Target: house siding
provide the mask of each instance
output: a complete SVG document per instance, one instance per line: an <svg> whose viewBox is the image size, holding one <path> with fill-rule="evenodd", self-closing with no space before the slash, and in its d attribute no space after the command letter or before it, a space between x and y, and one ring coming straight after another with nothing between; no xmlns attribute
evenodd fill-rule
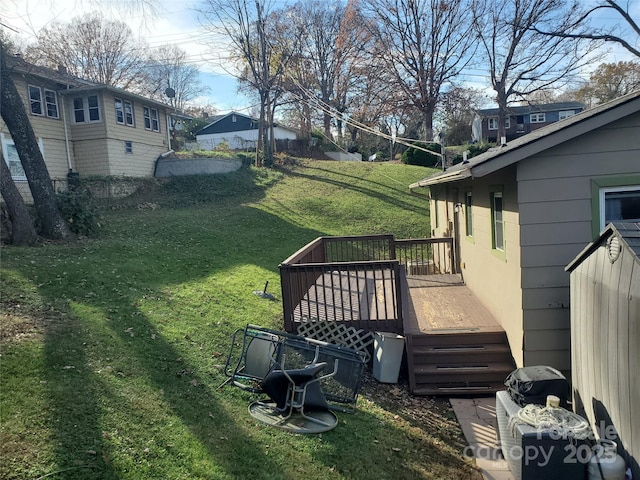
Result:
<svg viewBox="0 0 640 480"><path fill-rule="evenodd" d="M522 299L524 326L524 365L531 365L543 362L566 372L570 372L570 305L569 274L561 271L593 237L592 218L596 213L592 211L592 180L611 175L638 174L640 170L637 153L640 148L640 113L613 123L606 127L566 142L559 146L519 162L517 176L519 201L522 274ZM535 329L538 324L544 325L544 329Z"/></svg>
<svg viewBox="0 0 640 480"><path fill-rule="evenodd" d="M517 191L515 186L516 167L508 167L493 175L470 181L462 181L455 184L431 186L432 195L447 192L447 205L439 201L440 229L434 229L435 236L449 233L446 228L454 228L457 222L461 238L458 253L465 283L482 304L486 307L506 332L516 364L522 365L523 326L522 319L522 290L520 284L520 264L519 251L520 235ZM503 196L504 230L505 247L503 255L493 253L492 244L491 192L501 187ZM465 230L466 222L464 208L460 209L459 218L455 221L453 205L460 202L464 203L465 191L472 191L473 237L467 237ZM447 214L448 207L450 222L442 221ZM431 215L433 228L435 218Z"/></svg>

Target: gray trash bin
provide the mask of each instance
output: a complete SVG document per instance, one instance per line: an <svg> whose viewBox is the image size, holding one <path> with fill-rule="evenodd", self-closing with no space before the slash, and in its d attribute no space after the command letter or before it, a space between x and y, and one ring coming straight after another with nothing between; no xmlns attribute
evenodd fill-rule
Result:
<svg viewBox="0 0 640 480"><path fill-rule="evenodd" d="M404 350L404 337L395 333L385 332L374 332L374 348L373 375L376 380L383 383L397 383Z"/></svg>

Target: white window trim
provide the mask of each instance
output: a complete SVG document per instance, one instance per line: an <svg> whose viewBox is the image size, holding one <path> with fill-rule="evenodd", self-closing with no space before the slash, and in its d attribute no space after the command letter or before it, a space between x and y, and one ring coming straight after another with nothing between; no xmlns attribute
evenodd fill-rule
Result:
<svg viewBox="0 0 640 480"><path fill-rule="evenodd" d="M465 194L465 221L466 237L473 237L473 195L472 191L467 191Z"/></svg>
<svg viewBox="0 0 640 480"><path fill-rule="evenodd" d="M44 97L43 99L45 112L47 117L52 118L59 119L60 117L57 93L53 90L48 89L44 88ZM47 101L47 92L54 94L53 95L54 102L51 104L55 105L56 112L56 116L49 115L49 110L48 105L52 103Z"/></svg>
<svg viewBox="0 0 640 480"><path fill-rule="evenodd" d="M576 114L575 110L564 110L559 112L559 120L562 120L570 117L575 115Z"/></svg>
<svg viewBox="0 0 640 480"><path fill-rule="evenodd" d="M135 127L135 118L133 102L129 100L123 100L123 105L124 121L126 126ZM130 109L130 121L129 121L127 113L127 107L131 108Z"/></svg>
<svg viewBox="0 0 640 480"><path fill-rule="evenodd" d="M8 149L9 146L15 148L15 143L11 137L7 137L4 133L0 133L0 143L2 147L3 158L8 167L9 166ZM18 176L12 175L12 179L15 181L26 181L27 179L26 175L24 174ZM42 138L38 136L38 144L40 151L44 158L44 151Z"/></svg>
<svg viewBox="0 0 640 480"><path fill-rule="evenodd" d="M45 116L43 96L42 88L38 86L29 84L27 89L28 93L29 103L29 110L32 115L39 116ZM33 89L37 90L39 96L39 100L34 100L31 95L32 88ZM40 113L35 113L33 110L33 104L37 102L40 106Z"/></svg>
<svg viewBox="0 0 640 480"><path fill-rule="evenodd" d="M530 123L545 123L546 121L546 116L545 112L541 112L537 113L534 113L530 114Z"/></svg>
<svg viewBox="0 0 640 480"><path fill-rule="evenodd" d="M488 119L488 129L491 130L497 130L498 128L498 118L494 117L492 117Z"/></svg>
<svg viewBox="0 0 640 480"><path fill-rule="evenodd" d="M159 115L158 109L144 105L143 108L144 123L145 129L149 131L160 132L160 128Z"/></svg>
<svg viewBox="0 0 640 480"><path fill-rule="evenodd" d="M133 152L133 142L131 141L126 141L125 139L124 144L124 153L127 154L132 154Z"/></svg>
<svg viewBox="0 0 640 480"><path fill-rule="evenodd" d="M606 225L605 224L606 207L605 202L606 193L611 193L623 191L638 191L640 194L640 185L624 185L626 186L606 187L601 187L599 190L599 196L600 224L600 231L602 231Z"/></svg>
<svg viewBox="0 0 640 480"><path fill-rule="evenodd" d="M75 124L81 124L98 123L102 122L103 113L101 108L100 101L100 96L96 94L97 95L76 96L72 97L73 120ZM96 120L91 120L89 113L89 103L88 101L89 97L96 97L97 101L98 119ZM75 114L76 111L74 101L76 98L80 98L82 100L84 116L84 120L80 122L76 121Z"/></svg>
<svg viewBox="0 0 640 480"><path fill-rule="evenodd" d="M124 125L125 123L124 104L122 99L118 97L114 97L114 98L115 119L117 124ZM119 119L119 113L121 114L122 120Z"/></svg>

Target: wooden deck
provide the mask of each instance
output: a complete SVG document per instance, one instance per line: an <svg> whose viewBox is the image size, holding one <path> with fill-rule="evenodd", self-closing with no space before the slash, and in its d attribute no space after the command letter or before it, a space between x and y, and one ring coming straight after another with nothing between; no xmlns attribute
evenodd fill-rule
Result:
<svg viewBox="0 0 640 480"><path fill-rule="evenodd" d="M407 276L408 292L408 298L405 304L405 334L412 334L427 333L431 334L459 332L499 332L503 330L492 315L478 300L466 286L459 275L453 274L441 274L424 276Z"/></svg>

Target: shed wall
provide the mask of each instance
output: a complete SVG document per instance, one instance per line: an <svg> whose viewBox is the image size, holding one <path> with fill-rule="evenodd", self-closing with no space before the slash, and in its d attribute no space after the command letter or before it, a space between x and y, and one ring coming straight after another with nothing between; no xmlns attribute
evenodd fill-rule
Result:
<svg viewBox="0 0 640 480"><path fill-rule="evenodd" d="M600 246L570 274L572 310L571 314L574 405L577 412L585 416L600 436L616 441L623 450L628 464L632 465L634 478L639 478L640 437L640 383L637 376L640 369L640 260L626 247L615 262L611 263L605 246ZM616 431L619 438L613 437Z"/></svg>

